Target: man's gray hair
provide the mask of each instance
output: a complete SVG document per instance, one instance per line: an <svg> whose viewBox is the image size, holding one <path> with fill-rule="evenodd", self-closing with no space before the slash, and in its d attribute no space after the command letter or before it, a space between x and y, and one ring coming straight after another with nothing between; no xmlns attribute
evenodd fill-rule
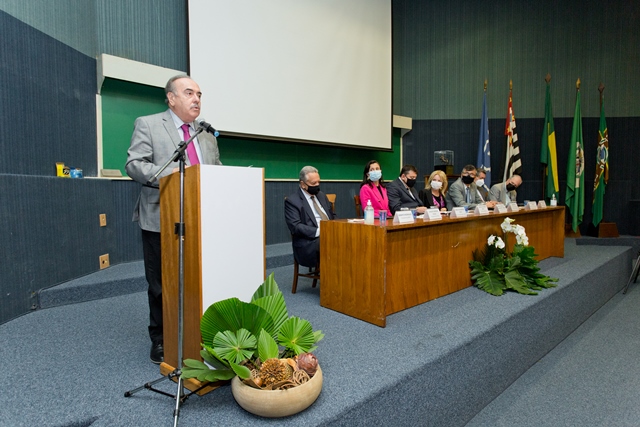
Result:
<svg viewBox="0 0 640 427"><path fill-rule="evenodd" d="M175 81L184 78L191 78L190 76L185 74L180 74L182 75L177 75L170 78L167 83L165 87L165 102L168 103L168 93L175 93Z"/></svg>
<svg viewBox="0 0 640 427"><path fill-rule="evenodd" d="M301 169L301 170L299 174L299 180L306 183L306 178L308 174L313 173L318 173L318 171L315 167L311 166L306 166Z"/></svg>

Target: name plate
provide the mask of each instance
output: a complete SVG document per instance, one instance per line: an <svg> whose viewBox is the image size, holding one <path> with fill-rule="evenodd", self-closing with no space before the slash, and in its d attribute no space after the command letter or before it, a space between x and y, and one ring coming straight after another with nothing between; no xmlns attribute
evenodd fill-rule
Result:
<svg viewBox="0 0 640 427"><path fill-rule="evenodd" d="M542 208L541 209L548 207L546 205L546 202L543 200L540 200L538 203L538 208Z"/></svg>
<svg viewBox="0 0 640 427"><path fill-rule="evenodd" d="M518 212L519 210L519 208L516 202L510 202L507 208L508 213L509 212Z"/></svg>
<svg viewBox="0 0 640 427"><path fill-rule="evenodd" d="M507 209L505 205L501 203L499 203L494 206L494 212L497 213L507 213Z"/></svg>
<svg viewBox="0 0 640 427"><path fill-rule="evenodd" d="M485 205L487 204L478 204L474 210L474 213L478 215L489 215L489 211L487 206Z"/></svg>
<svg viewBox="0 0 640 427"><path fill-rule="evenodd" d="M525 210L529 211L532 210L537 210L538 208L538 206L535 201L529 201L525 206Z"/></svg>
<svg viewBox="0 0 640 427"><path fill-rule="evenodd" d="M412 211L408 210L404 211L396 211L395 216L394 214L393 224L403 224L414 223L415 221Z"/></svg>
<svg viewBox="0 0 640 427"><path fill-rule="evenodd" d="M451 212L450 217L451 218L465 218L469 215L468 214L464 207L454 207Z"/></svg>
<svg viewBox="0 0 640 427"><path fill-rule="evenodd" d="M425 214L423 217L423 221L429 221L442 220L442 216L440 210L437 208L431 208L427 209Z"/></svg>

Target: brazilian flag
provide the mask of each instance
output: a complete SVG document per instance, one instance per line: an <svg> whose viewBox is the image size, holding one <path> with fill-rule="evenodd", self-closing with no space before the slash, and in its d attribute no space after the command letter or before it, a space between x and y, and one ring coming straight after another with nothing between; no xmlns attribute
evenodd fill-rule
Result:
<svg viewBox="0 0 640 427"><path fill-rule="evenodd" d="M542 135L541 152L540 162L545 165L545 186L544 195L549 201L555 195L556 201L559 197L559 186L557 160L556 143L550 91L550 84L547 83L546 91L545 110L545 123Z"/></svg>

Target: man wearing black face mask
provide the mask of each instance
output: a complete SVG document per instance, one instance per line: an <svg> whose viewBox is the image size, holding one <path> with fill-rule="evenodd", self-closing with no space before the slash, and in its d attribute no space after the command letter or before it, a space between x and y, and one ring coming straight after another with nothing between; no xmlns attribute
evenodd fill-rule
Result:
<svg viewBox="0 0 640 427"><path fill-rule="evenodd" d="M455 207L468 207L469 210L476 209L474 208L479 204L485 203L489 208L494 208L495 202L491 201L483 201L477 190L477 186L474 182L477 171L475 166L471 165L466 165L463 169L461 175L450 187L446 195L447 209L451 210Z"/></svg>
<svg viewBox="0 0 640 427"><path fill-rule="evenodd" d="M491 187L491 199L503 204L507 205L512 202L516 202L517 195L516 190L522 183L522 178L518 175L514 175L502 183L496 184Z"/></svg>
<svg viewBox="0 0 640 427"><path fill-rule="evenodd" d="M386 185L390 211L394 214L402 208L416 209L417 213L422 214L427 210L423 204L416 190L413 188L416 182L418 174L417 169L412 165L404 165L400 172L399 178L391 182Z"/></svg>
<svg viewBox="0 0 640 427"><path fill-rule="evenodd" d="M317 169L311 166L304 166L299 175L300 187L296 192L287 197L285 201L285 219L292 236L292 241L294 256L299 264L308 267L315 267L319 261L319 235L322 221L335 219L330 203L325 194L320 191L320 177Z"/></svg>

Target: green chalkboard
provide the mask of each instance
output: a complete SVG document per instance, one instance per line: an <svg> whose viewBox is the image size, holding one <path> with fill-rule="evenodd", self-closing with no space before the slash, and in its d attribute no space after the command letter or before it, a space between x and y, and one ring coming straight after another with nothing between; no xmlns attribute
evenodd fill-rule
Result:
<svg viewBox="0 0 640 427"><path fill-rule="evenodd" d="M265 169L265 179L297 179L300 169L307 165L312 165L318 169L323 180L361 180L365 164L373 158L379 161L383 170L389 170L393 177L400 169L400 144L399 129L394 134L393 142L394 147L393 151L366 150L341 147L246 139L218 137L221 160L224 164L231 165L261 167Z"/></svg>
<svg viewBox="0 0 640 427"><path fill-rule="evenodd" d="M103 83L101 92L102 114L103 162L103 169L116 169L121 171L123 175L127 175L124 170L127 157L127 151L129 147L135 119L140 116L153 114L164 111L167 107L164 101L165 97L163 88L154 87L108 78Z"/></svg>
<svg viewBox="0 0 640 427"><path fill-rule="evenodd" d="M388 176L395 176L401 168L400 149L400 129L394 129L392 140L392 151L387 151L330 146L219 136L218 140L222 164L234 166L251 166L265 168L265 179L297 179L300 169L306 165L312 165L319 169L323 180L361 180L364 166L371 159L378 160ZM118 169L125 175L124 167L134 122L137 117L163 111L167 108L164 102L164 89L107 78L102 87L103 157L103 169Z"/></svg>

